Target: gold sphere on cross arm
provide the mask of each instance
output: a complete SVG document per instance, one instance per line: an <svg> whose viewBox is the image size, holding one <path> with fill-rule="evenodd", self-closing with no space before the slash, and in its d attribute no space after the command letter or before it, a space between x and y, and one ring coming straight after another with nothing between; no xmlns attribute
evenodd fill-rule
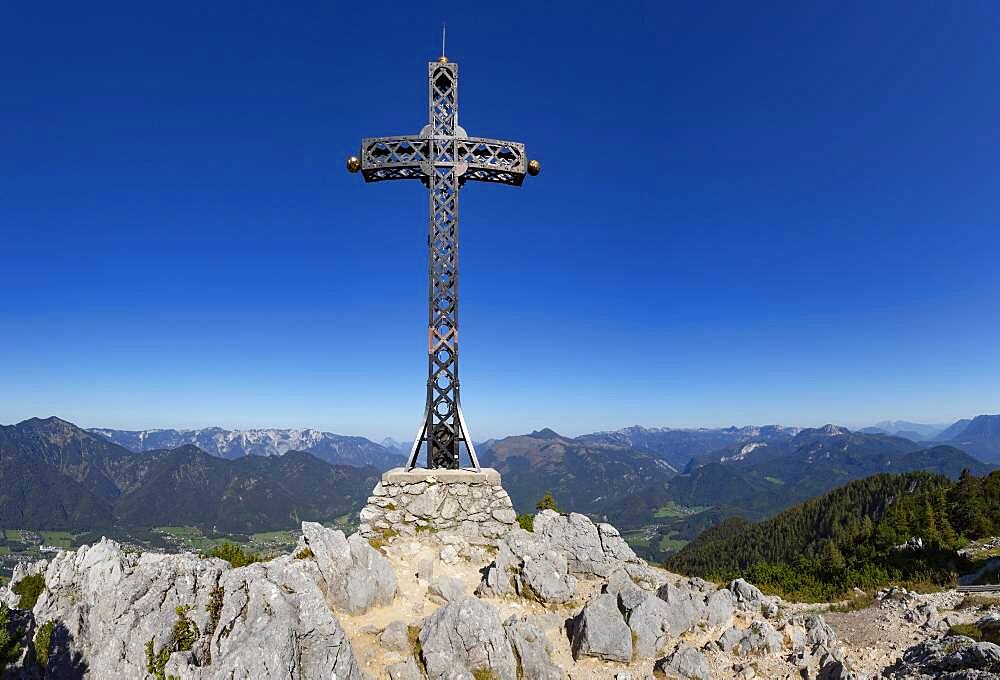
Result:
<svg viewBox="0 0 1000 680"><path fill-rule="evenodd" d="M527 168L529 175L533 176L537 176L540 172L541 166L539 161L533 159L529 161Z"/></svg>
<svg viewBox="0 0 1000 680"><path fill-rule="evenodd" d="M355 156L351 156L347 159L346 166L349 172L354 173L358 172L361 167L361 163L360 159Z"/></svg>

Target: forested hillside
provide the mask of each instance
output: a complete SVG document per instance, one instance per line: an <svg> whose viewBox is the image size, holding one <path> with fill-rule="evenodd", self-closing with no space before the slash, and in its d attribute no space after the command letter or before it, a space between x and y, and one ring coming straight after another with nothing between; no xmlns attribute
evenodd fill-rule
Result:
<svg viewBox="0 0 1000 680"><path fill-rule="evenodd" d="M734 518L708 530L667 561L668 568L687 574L724 579L740 575L772 591L802 599L827 599L855 587L872 588L893 581L928 580L940 583L952 580L957 556L954 551L972 539L1000 534L1000 471L981 478L964 472L957 482L929 473L883 474L852 482L820 497L798 505L758 524ZM913 538L920 538L923 547L901 547Z"/></svg>

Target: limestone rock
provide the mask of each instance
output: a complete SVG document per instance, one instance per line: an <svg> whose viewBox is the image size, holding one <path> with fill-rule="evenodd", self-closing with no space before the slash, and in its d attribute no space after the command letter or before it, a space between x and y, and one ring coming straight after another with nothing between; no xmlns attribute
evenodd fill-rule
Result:
<svg viewBox="0 0 1000 680"><path fill-rule="evenodd" d="M670 613L669 624L669 632L673 635L678 635L694 626L705 616L705 604L699 591L679 587L668 583L660 587L657 591L657 597L668 604Z"/></svg>
<svg viewBox="0 0 1000 680"><path fill-rule="evenodd" d="M460 671L472 672L481 669L490 669L498 680L516 680L516 663L510 644L507 640L497 611L487 603L470 596L452 602L436 611L426 619L419 635L422 656L429 680L451 680Z"/></svg>
<svg viewBox="0 0 1000 680"><path fill-rule="evenodd" d="M408 632L408 625L401 621L396 621L389 624L381 633L379 638L381 646L387 650L409 654L411 650Z"/></svg>
<svg viewBox="0 0 1000 680"><path fill-rule="evenodd" d="M477 590L478 594L496 596L517 595L548 603L562 603L574 598L576 591L576 579L568 573L568 564L565 555L549 549L545 542L536 535L521 529L515 529L502 539L494 562L485 570L483 580Z"/></svg>
<svg viewBox="0 0 1000 680"><path fill-rule="evenodd" d="M386 605L392 602L398 589L397 579L394 571L383 555L370 546L366 540L356 533L347 539L341 531L326 528L317 523L303 522L302 529L306 542L314 553L315 562L323 578L326 594L332 606L352 614L362 613L376 606Z"/></svg>
<svg viewBox="0 0 1000 680"><path fill-rule="evenodd" d="M782 638L768 622L758 620L753 622L748 628L744 629L733 627L727 630L719 640L722 651L731 653L740 657L753 656L779 653L782 649Z"/></svg>
<svg viewBox="0 0 1000 680"><path fill-rule="evenodd" d="M987 642L976 642L969 638L961 636L950 636L943 639L927 640L907 650L898 662L883 672L884 677L893 680L990 680L1000 676L1000 646Z"/></svg>
<svg viewBox="0 0 1000 680"><path fill-rule="evenodd" d="M417 576L419 579L429 583L433 578L433 559L429 557L419 560L417 571Z"/></svg>
<svg viewBox="0 0 1000 680"><path fill-rule="evenodd" d="M389 666L386 669L389 676L390 680L423 680L424 677L413 657L409 657L403 661Z"/></svg>
<svg viewBox="0 0 1000 680"><path fill-rule="evenodd" d="M711 672L706 658L698 649L683 643L677 650L667 657L658 661L654 667L656 671L663 673L668 677L676 677L686 680L712 680Z"/></svg>
<svg viewBox="0 0 1000 680"><path fill-rule="evenodd" d="M765 596L757 587L742 579L736 579L729 584L728 588L736 597L739 607L746 611L760 612L769 618L775 618L778 613L777 598Z"/></svg>
<svg viewBox="0 0 1000 680"><path fill-rule="evenodd" d="M504 630L519 660L523 677L535 680L564 680L565 674L551 659L551 645L540 628L531 621L529 617L522 615L521 617L511 616L504 624Z"/></svg>
<svg viewBox="0 0 1000 680"><path fill-rule="evenodd" d="M69 678L87 678L147 679L145 645L151 640L157 652L165 646L178 619L177 608L182 607L198 633L190 651L172 653L166 670L182 680L218 680L234 678L308 678L337 676L346 680L364 680L346 635L326 603L318 584L323 580L314 561L283 557L237 569L218 559L202 559L190 554L173 555L124 553L114 541L104 540L94 545L59 554L46 568L46 588L33 611L36 622L57 621L48 677ZM221 603L215 616L209 613L209 602Z"/></svg>
<svg viewBox="0 0 1000 680"><path fill-rule="evenodd" d="M667 603L652 594L638 588L619 593L621 608L627 610L626 621L632 634L633 654L640 658L651 658L657 655L671 636L673 627L679 628L674 617L675 613Z"/></svg>
<svg viewBox="0 0 1000 680"><path fill-rule="evenodd" d="M705 600L705 619L709 626L724 626L730 624L737 607L737 602L736 597L729 589L719 589L709 594Z"/></svg>
<svg viewBox="0 0 1000 680"><path fill-rule="evenodd" d="M48 560L43 559L35 562L18 562L14 567L9 581L7 585L0 588L0 602L6 603L10 609L17 608L20 598L15 592L11 589L18 583L26 577L45 573L49 564Z"/></svg>
<svg viewBox="0 0 1000 680"><path fill-rule="evenodd" d="M428 594L438 598L442 601L447 602L458 600L466 595L464 583L459 579L447 576L440 576L432 582L428 589Z"/></svg>
<svg viewBox="0 0 1000 680"><path fill-rule="evenodd" d="M627 563L642 564L641 560L637 557L615 528L608 524L595 525L587 516L576 513L563 515L551 510L543 510L534 517L534 533L551 549L565 554L570 573L578 575L608 576L617 568Z"/></svg>
<svg viewBox="0 0 1000 680"><path fill-rule="evenodd" d="M573 657L578 660L583 655L594 656L611 661L629 662L632 657L631 629L626 624L618 607L618 598L610 592L594 596L568 626Z"/></svg>

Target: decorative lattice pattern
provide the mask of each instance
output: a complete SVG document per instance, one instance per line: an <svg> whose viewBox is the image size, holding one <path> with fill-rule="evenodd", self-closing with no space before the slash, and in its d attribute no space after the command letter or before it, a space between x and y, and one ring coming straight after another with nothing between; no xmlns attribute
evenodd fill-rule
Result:
<svg viewBox="0 0 1000 680"><path fill-rule="evenodd" d="M428 374L425 416L411 451L408 467L414 466L420 449L426 445L428 467L459 468L461 444L465 444L475 467L479 466L461 408L458 365L458 195L460 187L469 180L521 186L527 170L527 161L522 143L468 136L458 123L458 64L438 61L428 64L429 104L429 122L420 135L366 138L361 142L361 171L366 182L406 179L419 179L428 187L430 200L429 257Z"/></svg>
<svg viewBox="0 0 1000 680"><path fill-rule="evenodd" d="M430 216L429 279L430 296L429 313L429 343L428 408L424 438L427 444L429 467L459 468L459 444L466 439L458 414L459 385L458 378L458 180L453 167L435 167L430 179Z"/></svg>

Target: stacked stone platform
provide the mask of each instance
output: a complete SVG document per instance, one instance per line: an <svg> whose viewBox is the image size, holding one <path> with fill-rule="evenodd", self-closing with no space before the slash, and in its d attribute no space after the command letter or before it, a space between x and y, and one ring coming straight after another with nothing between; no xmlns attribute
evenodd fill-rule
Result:
<svg viewBox="0 0 1000 680"><path fill-rule="evenodd" d="M494 544L516 526L516 516L510 498L502 486L499 473L495 469L484 468L479 471L468 469L413 469L395 468L384 473L360 514L359 533L367 539L394 532L406 536L413 536L420 532L448 531L460 534L471 543Z"/></svg>

